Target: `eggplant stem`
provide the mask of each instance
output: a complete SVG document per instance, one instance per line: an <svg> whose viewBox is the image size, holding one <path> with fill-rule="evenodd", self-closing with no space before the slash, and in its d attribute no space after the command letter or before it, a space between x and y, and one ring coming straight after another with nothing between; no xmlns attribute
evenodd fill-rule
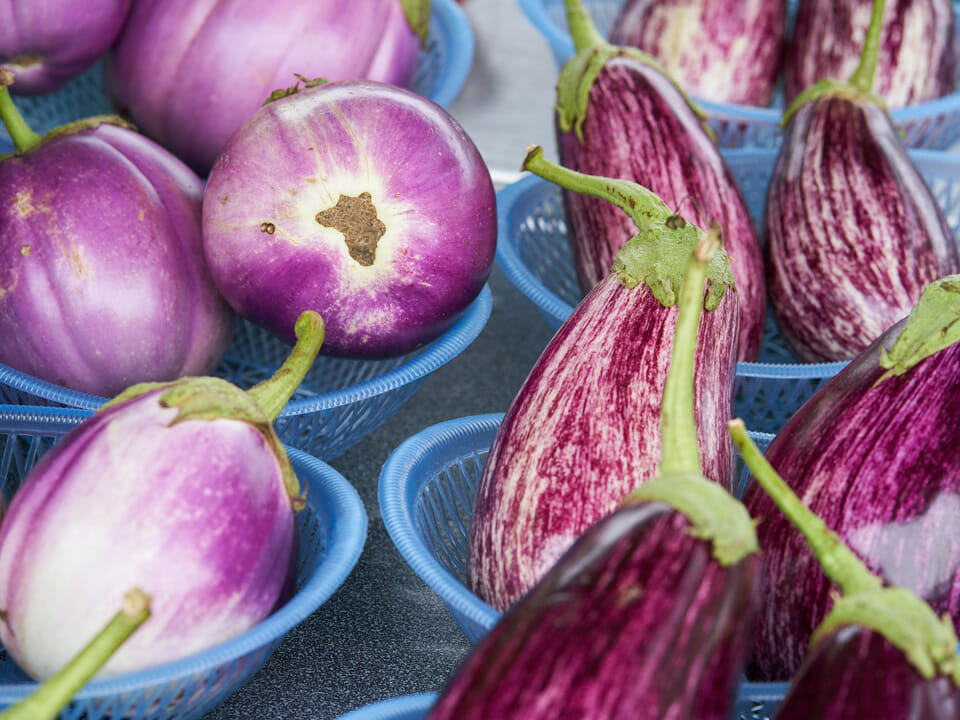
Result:
<svg viewBox="0 0 960 720"><path fill-rule="evenodd" d="M283 364L272 377L252 387L247 392L260 407L271 422L277 418L310 369L321 347L324 337L324 324L320 315L313 311L305 311L299 316L295 325L296 343L292 351Z"/></svg>
<svg viewBox="0 0 960 720"><path fill-rule="evenodd" d="M858 66L849 80L851 85L868 94L872 87L879 54L885 4L885 0L873 0L871 18L866 34Z"/></svg>
<svg viewBox="0 0 960 720"><path fill-rule="evenodd" d="M803 503L769 463L749 436L742 419L736 418L728 422L728 429L735 445L754 478L788 519L803 535L829 580L839 588L844 596L877 590L883 586L883 580L871 571L823 520L808 508Z"/></svg>
<svg viewBox="0 0 960 720"><path fill-rule="evenodd" d="M150 615L150 596L138 588L126 593L122 608L109 622L69 663L43 683L35 692L0 713L0 720L44 720L55 717L100 669L120 646Z"/></svg>
<svg viewBox="0 0 960 720"><path fill-rule="evenodd" d="M606 44L606 40L598 31L591 15L581 0L564 0L567 20L570 32L577 53L584 49Z"/></svg>
<svg viewBox="0 0 960 720"><path fill-rule="evenodd" d="M8 89L14 80L14 74L6 69L0 67L0 118L5 126L18 151L25 151L37 146L42 142L40 136L30 128L14 103Z"/></svg>

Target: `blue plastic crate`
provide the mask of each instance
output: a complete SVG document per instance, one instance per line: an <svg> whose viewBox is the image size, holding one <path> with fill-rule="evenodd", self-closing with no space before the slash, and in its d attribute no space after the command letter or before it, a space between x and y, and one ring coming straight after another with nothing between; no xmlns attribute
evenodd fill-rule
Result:
<svg viewBox="0 0 960 720"><path fill-rule="evenodd" d="M306 491L307 507L297 515L300 549L295 595L283 607L244 634L200 653L149 669L91 681L59 716L63 720L187 720L202 717L242 686L270 657L287 632L319 608L345 580L358 561L366 538L367 518L361 500L352 485L328 465L299 450L287 448L293 467ZM65 434L92 413L86 410L36 407L0 406L0 477L4 478L3 492L9 496L43 453ZM5 653L0 653L0 710L33 692L38 685L27 677Z"/></svg>
<svg viewBox="0 0 960 720"><path fill-rule="evenodd" d="M779 145L781 133L779 127L783 106L782 93L777 92L770 107L756 107L697 99L722 147L774 147ZM907 146L944 150L960 138L960 91L948 96L913 106L890 111L892 118L904 131L904 141ZM517 0L520 8L549 45L558 69L574 54L574 45L568 29L563 0ZM599 30L605 37L625 0L584 0L585 6L591 13ZM960 3L954 2L955 11L960 17ZM796 3L790 1L791 17ZM956 28L960 34L960 23Z"/></svg>

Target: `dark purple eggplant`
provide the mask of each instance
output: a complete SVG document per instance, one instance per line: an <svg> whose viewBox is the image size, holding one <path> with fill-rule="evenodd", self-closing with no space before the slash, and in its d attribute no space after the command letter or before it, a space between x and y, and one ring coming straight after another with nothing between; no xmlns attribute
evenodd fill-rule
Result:
<svg viewBox="0 0 960 720"><path fill-rule="evenodd" d="M562 68L558 82L556 125L560 163L578 172L634 181L653 191L673 210L701 228L717 221L730 257L741 303L741 322L738 360L756 360L760 349L766 310L766 294L760 245L743 196L718 147L687 97L652 58L637 49L610 45L598 34L581 0L566 0L568 20L578 54ZM637 227L628 214L604 201L565 190L564 207L579 285L585 294L609 273L614 257L626 241L636 234Z"/></svg>
<svg viewBox="0 0 960 720"><path fill-rule="evenodd" d="M710 239L703 239L684 273L672 361L662 399L663 450L661 469L656 478L640 486L618 508L588 529L536 586L520 598L482 640L449 681L427 720L556 720L687 718L725 720L730 714L746 651L757 599L758 569L753 523L740 504L718 484L702 477L693 404L694 362Z"/></svg>
<svg viewBox="0 0 960 720"><path fill-rule="evenodd" d="M958 52L953 0L888 0L884 14L874 92L892 109L931 101L956 91ZM871 15L871 0L799 0L793 34L784 59L786 101L790 103L803 91L821 79L849 77L857 66Z"/></svg>
<svg viewBox="0 0 960 720"><path fill-rule="evenodd" d="M615 44L635 47L653 56L687 92L699 98L716 102L763 106L770 104L782 61L788 2L780 0L627 0L613 20L609 40Z"/></svg>
<svg viewBox="0 0 960 720"><path fill-rule="evenodd" d="M766 212L767 236L766 246L767 278L771 306L786 344L797 358L806 362L851 360L889 327L907 315L928 282L960 271L960 257L947 221L925 181L907 155L889 116L869 93L884 2L878 0L861 64L849 84L831 82L820 85L788 112L788 124L768 192Z"/></svg>
<svg viewBox="0 0 960 720"><path fill-rule="evenodd" d="M576 308L540 356L512 402L494 440L478 485L468 544L467 571L470 588L493 607L503 611L542 577L579 535L600 518L612 511L631 489L654 476L661 450L660 410L676 319L675 296L688 255L702 231L674 215L655 195L630 182L583 176L547 162L536 147L525 160L525 168L561 185L579 187L582 192L599 192L609 200L629 206L642 232L622 249L612 271ZM698 439L707 475L729 489L733 488L735 456L724 426L731 415L738 317L737 298L725 253L719 253L711 264L708 309L701 324L696 363Z"/></svg>
<svg viewBox="0 0 960 720"><path fill-rule="evenodd" d="M894 326L805 403L770 444L765 456L812 511L821 516L874 572L922 597L936 612L960 620L960 507L960 428L955 415L960 403L960 277L954 276L932 284L908 319ZM832 603L830 584L795 529L776 513L772 502L756 483L749 485L743 499L752 516L763 519L758 528L765 573L764 605L758 624L750 675L763 680L783 680L796 671L805 656L811 636Z"/></svg>

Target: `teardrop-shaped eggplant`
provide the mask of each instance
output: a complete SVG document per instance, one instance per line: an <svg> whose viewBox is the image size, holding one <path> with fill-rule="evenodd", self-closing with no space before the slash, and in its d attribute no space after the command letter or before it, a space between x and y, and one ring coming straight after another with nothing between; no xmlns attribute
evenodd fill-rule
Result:
<svg viewBox="0 0 960 720"><path fill-rule="evenodd" d="M756 360L761 346L766 309L763 262L759 242L742 193L714 140L684 94L651 58L636 49L609 45L600 38L580 0L566 0L568 17L578 54L563 67L559 79L556 123L560 164L582 173L634 181L656 193L670 207L688 221L704 228L715 222L719 224L737 284L741 308L741 321L738 360ZM579 285L586 293L608 274L617 251L638 231L636 225L624 211L602 200L564 190L564 207Z"/></svg>
<svg viewBox="0 0 960 720"><path fill-rule="evenodd" d="M952 0L888 0L884 13L881 46L873 91L892 109L930 101L953 93L957 86L958 47ZM784 62L786 99L789 104L804 90L824 78L848 78L857 66L871 15L871 0L800 0L791 41L787 48Z"/></svg>
<svg viewBox="0 0 960 720"><path fill-rule="evenodd" d="M627 0L611 24L610 41L615 44L635 47L653 56L685 91L696 97L715 102L763 106L770 104L782 61L788 4L782 0L741 0L737 2L720 2L708 0Z"/></svg>

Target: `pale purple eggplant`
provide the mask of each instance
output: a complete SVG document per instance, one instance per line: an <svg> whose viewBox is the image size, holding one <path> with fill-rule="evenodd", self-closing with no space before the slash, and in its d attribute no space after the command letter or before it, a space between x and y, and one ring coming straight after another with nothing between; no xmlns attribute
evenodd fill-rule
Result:
<svg viewBox="0 0 960 720"><path fill-rule="evenodd" d="M960 398L960 353L956 323L960 308L960 277L952 276L931 285L909 319L894 326L807 401L776 436L765 455L795 493L838 534L875 573L923 598L936 612L960 621L960 505L960 428L955 417ZM800 667L813 633L832 604L830 584L796 530L780 516L759 486L751 483L743 497L751 515L764 520L757 526L766 580L763 609L757 627L751 674L763 680L785 680Z"/></svg>
<svg viewBox="0 0 960 720"><path fill-rule="evenodd" d="M152 597L152 618L103 666L102 676L132 671L178 659L221 643L257 625L275 608L286 581L296 534L294 511L304 505L298 481L272 424L314 360L323 336L323 323L317 314L305 313L297 323L298 344L276 376L245 392L223 380L208 376L132 386L63 438L34 467L15 494L0 530L0 641L19 666L35 678L45 678L59 668L103 625L128 587L137 586Z"/></svg>
<svg viewBox="0 0 960 720"><path fill-rule="evenodd" d="M5 68L17 75L17 82L10 92L21 95L38 95L52 92L94 65L97 60L106 53L120 32L131 4L131 0L0 0L0 68Z"/></svg>
<svg viewBox="0 0 960 720"><path fill-rule="evenodd" d="M931 101L956 92L958 49L953 3L949 0L888 0L884 14L876 76L872 90L891 110ZM857 67L871 15L871 0L799 0L793 35L784 59L786 100L790 104L803 90L826 78L840 79L849 77Z"/></svg>
<svg viewBox="0 0 960 720"><path fill-rule="evenodd" d="M95 118L58 129L41 140L27 128L11 103L5 87L0 87L0 110L20 151L0 160L0 362L37 378L90 394L111 396L133 383L209 373L217 367L232 337L235 316L215 287L204 258L201 240L202 182L178 159L138 133L109 119Z"/></svg>
<svg viewBox="0 0 960 720"><path fill-rule="evenodd" d="M403 354L433 340L454 324L481 290L491 270L496 246L496 201L489 172L475 145L447 111L415 93L383 83L349 81L302 88L263 107L226 145L210 175L203 203L203 243L215 284L240 314L287 340L297 314L309 308L322 313L328 329L324 353L353 357L383 357Z"/></svg>
<svg viewBox="0 0 960 720"><path fill-rule="evenodd" d="M338 0L279 0L264 6L263 0L142 0L134 4L108 64L107 84L116 103L128 113L142 131L178 155L201 174L206 174L230 136L256 112L274 89L290 86L299 75L330 80L365 79L410 86L429 25L429 0L366 0L357 3Z"/></svg>
<svg viewBox="0 0 960 720"><path fill-rule="evenodd" d="M766 311L766 294L761 247L743 196L717 145L685 95L650 57L634 49L609 45L601 39L580 0L567 0L568 19L578 54L562 68L559 81L556 123L559 155L562 165L583 173L634 181L650 189L686 220L704 228L719 222L738 288L741 314L738 360L755 360L760 352ZM564 207L579 285L585 294L608 274L617 251L636 233L636 225L624 211L602 200L564 190Z"/></svg>
<svg viewBox="0 0 960 720"><path fill-rule="evenodd" d="M635 219L644 230L621 250L613 270L575 309L541 354L512 402L494 440L478 484L468 541L467 572L470 589L495 608L504 610L542 577L583 531L614 508L631 489L655 476L661 452L660 411L676 319L675 296L686 257L699 229L679 221L659 199L634 184L574 174L545 161L537 148L529 154L524 167L564 186L576 185L584 192L610 188L625 207L634 197ZM706 475L730 490L733 485L733 451L724 427L732 411L732 393L739 314L729 266L715 264L711 269L711 299L699 329L696 368L697 437Z"/></svg>
<svg viewBox="0 0 960 720"><path fill-rule="evenodd" d="M611 24L610 41L615 44L635 47L653 56L685 91L698 98L720 103L766 106L770 103L782 62L787 11L787 0L626 0Z"/></svg>

